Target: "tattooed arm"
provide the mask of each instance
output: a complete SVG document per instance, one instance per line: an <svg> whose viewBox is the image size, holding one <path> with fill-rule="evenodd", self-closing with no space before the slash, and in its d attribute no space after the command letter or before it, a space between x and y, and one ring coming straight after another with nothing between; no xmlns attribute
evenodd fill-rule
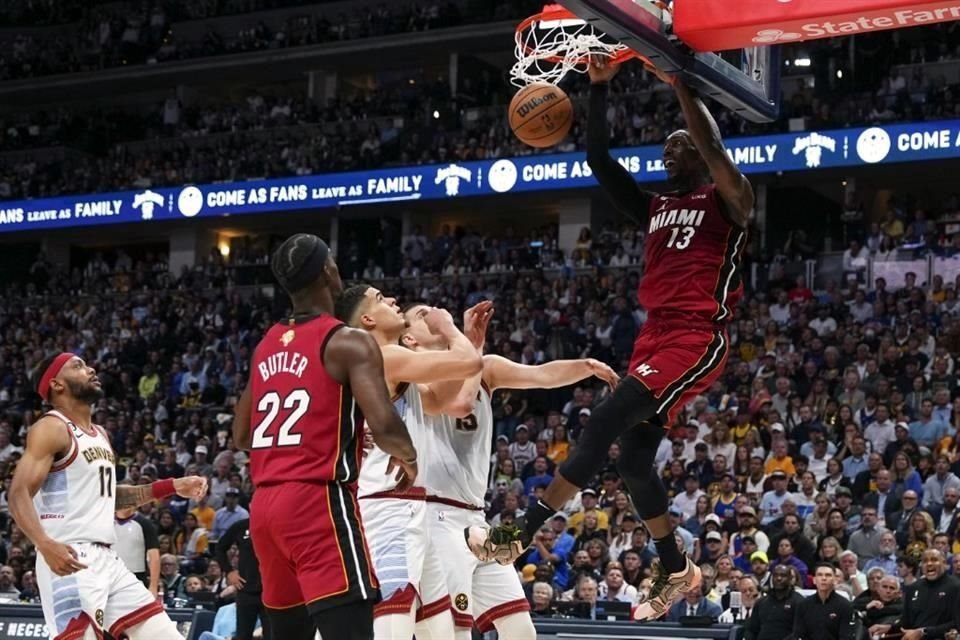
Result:
<svg viewBox="0 0 960 640"><path fill-rule="evenodd" d="M116 509L119 510L138 507L153 501L162 499L175 493L181 496L199 500L207 493L207 478L200 476L187 476L187 477L170 480L160 480L147 485L117 485L116 490Z"/></svg>

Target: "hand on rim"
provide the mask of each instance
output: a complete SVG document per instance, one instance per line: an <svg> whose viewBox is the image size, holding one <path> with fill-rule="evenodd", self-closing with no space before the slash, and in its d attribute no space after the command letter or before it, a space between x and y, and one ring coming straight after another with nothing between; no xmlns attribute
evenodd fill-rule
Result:
<svg viewBox="0 0 960 640"><path fill-rule="evenodd" d="M591 55L588 65L588 74L592 83L604 83L608 82L616 75L619 70L619 63L615 62L608 57L601 55Z"/></svg>
<svg viewBox="0 0 960 640"><path fill-rule="evenodd" d="M641 57L639 58L643 64L645 69L659 79L659 80L672 87L676 85L679 79L678 75L667 73L661 70L646 58Z"/></svg>

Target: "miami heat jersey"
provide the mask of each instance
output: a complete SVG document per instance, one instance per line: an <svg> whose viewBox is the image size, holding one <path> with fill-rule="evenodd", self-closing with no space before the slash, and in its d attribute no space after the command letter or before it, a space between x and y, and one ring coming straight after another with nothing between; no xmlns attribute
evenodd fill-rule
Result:
<svg viewBox="0 0 960 640"><path fill-rule="evenodd" d="M721 212L722 203L714 185L708 184L683 195L659 194L653 197L650 205L648 231L644 249L645 265L638 292L639 302L652 317L695 316L710 322L729 322L733 316L733 309L744 292L739 269L746 242L746 231L727 221Z"/></svg>
<svg viewBox="0 0 960 640"><path fill-rule="evenodd" d="M63 459L56 460L33 501L46 534L60 543L99 543L111 545L116 541L114 523L116 484L114 454L109 440L100 427L95 426L93 435L86 431L58 411L50 411L47 415L60 419L67 425L72 440L69 452Z"/></svg>
<svg viewBox="0 0 960 640"><path fill-rule="evenodd" d="M418 456L418 460L426 454L428 444L425 432L425 417L419 390L416 384L404 384L402 391L394 401L395 409L405 423ZM396 471L388 475L387 470L390 456L375 444L363 460L360 472L358 486L358 497L364 497L393 490L397 487ZM422 488L423 484L422 476L418 475L415 485Z"/></svg>
<svg viewBox="0 0 960 640"><path fill-rule="evenodd" d="M323 365L323 352L331 335L345 325L331 315L322 315L297 324L279 323L270 328L255 349L250 368L252 438L250 452L251 474L256 487L290 482L353 482L357 478L360 455L360 441L357 437L363 418L349 388L331 377Z"/></svg>
<svg viewBox="0 0 960 640"><path fill-rule="evenodd" d="M485 386L480 390L471 415L459 419L446 416L430 417L430 448L428 456L420 463L420 472L429 494L479 507L484 505L490 467L490 447L493 440L493 416L490 393Z"/></svg>

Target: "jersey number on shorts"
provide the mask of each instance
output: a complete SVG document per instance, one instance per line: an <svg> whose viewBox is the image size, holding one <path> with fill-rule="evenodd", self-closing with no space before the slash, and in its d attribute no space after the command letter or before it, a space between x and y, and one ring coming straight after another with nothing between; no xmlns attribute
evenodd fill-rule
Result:
<svg viewBox="0 0 960 640"><path fill-rule="evenodd" d="M671 236L667 242L667 247L682 250L688 247L696 231L696 228L691 226L686 226L682 227L676 226L671 229Z"/></svg>
<svg viewBox="0 0 960 640"><path fill-rule="evenodd" d="M309 393L304 389L295 389L283 399L276 391L267 392L260 400L257 406L257 411L266 414L259 424L254 428L251 447L257 449L274 447L274 437L266 433L277 418L281 408L290 412L277 431L276 447L297 446L301 443L301 434L292 431L296 424L307 412L309 408L310 398Z"/></svg>
<svg viewBox="0 0 960 640"><path fill-rule="evenodd" d="M463 418L456 420L456 431L472 432L478 430L478 422L476 416L471 414Z"/></svg>

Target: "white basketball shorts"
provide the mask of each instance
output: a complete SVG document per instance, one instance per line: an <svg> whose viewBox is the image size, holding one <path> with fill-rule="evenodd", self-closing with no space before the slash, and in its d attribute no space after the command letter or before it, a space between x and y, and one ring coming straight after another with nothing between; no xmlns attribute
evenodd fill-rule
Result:
<svg viewBox="0 0 960 640"><path fill-rule="evenodd" d="M452 601L456 627L475 627L482 632L493 630L495 620L517 612L529 611L529 606L516 571L512 566L503 566L495 562L481 562L469 551L464 538L464 529L470 526L487 524L482 511L460 508L434 502L428 502L429 531L434 551L442 566L456 569L447 573L447 584Z"/></svg>
<svg viewBox="0 0 960 640"><path fill-rule="evenodd" d="M87 628L93 628L99 638L104 630L117 639L128 629L158 614L166 615L162 606L124 564L117 554L110 548L92 543L69 543L77 553L79 562L88 568L66 576L58 576L51 571L41 554L36 555L36 578L46 624L52 637L82 638Z"/></svg>
<svg viewBox="0 0 960 640"><path fill-rule="evenodd" d="M364 531L376 574L379 582L382 599L374 608L374 617L396 613L406 613L419 598L418 619L428 618L450 608L450 603L445 574L440 561L431 549L426 523L426 505L423 499L383 498L361 498L359 502Z"/></svg>

